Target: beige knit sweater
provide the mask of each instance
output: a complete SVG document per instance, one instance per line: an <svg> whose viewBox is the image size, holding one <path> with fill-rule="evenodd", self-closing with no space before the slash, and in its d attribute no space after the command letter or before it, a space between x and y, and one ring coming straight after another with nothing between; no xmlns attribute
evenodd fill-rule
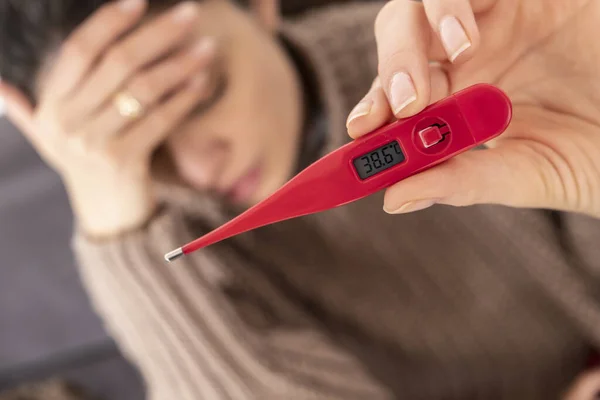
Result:
<svg viewBox="0 0 600 400"><path fill-rule="evenodd" d="M174 186L162 188L163 209L145 229L107 243L92 243L79 234L74 241L83 278L97 309L126 354L139 366L147 382L150 399L186 400L199 399L461 399L554 399L582 371L590 347L600 345L600 222L580 216L486 206L459 209L441 206L411 215L393 216L383 214L381 194L344 207L256 230L203 250L170 266L163 262L162 254L195 238L233 217L222 205L184 188ZM377 71L372 24L380 5L346 5L314 13L286 26L285 34L300 50L316 71L329 122L327 151L348 140L343 125L349 108L365 93Z"/></svg>

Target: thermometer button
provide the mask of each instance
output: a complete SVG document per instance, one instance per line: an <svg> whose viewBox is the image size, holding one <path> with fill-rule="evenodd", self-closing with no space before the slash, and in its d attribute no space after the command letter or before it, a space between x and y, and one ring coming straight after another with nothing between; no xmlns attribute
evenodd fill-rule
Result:
<svg viewBox="0 0 600 400"><path fill-rule="evenodd" d="M427 149L437 144L443 140L443 135L438 125L433 125L419 131L418 134L423 146Z"/></svg>

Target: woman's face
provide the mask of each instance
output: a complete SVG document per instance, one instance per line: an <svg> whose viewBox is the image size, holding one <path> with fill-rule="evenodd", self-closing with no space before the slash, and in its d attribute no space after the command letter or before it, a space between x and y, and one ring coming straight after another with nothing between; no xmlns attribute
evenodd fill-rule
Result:
<svg viewBox="0 0 600 400"><path fill-rule="evenodd" d="M301 128L302 103L301 88L294 68L274 38L271 30L248 12L238 8L228 1L210 0L202 4L202 22L196 32L198 38L208 35L217 39L221 59L216 72L224 84L207 106L190 117L167 141L167 148L179 174L188 185L200 190L213 190L225 196L232 202L243 205L251 205L263 199L282 185L293 174Z"/></svg>

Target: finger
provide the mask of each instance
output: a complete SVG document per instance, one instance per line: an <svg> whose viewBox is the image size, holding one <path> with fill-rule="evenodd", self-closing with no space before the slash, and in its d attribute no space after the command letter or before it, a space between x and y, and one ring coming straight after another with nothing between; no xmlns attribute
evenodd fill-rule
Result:
<svg viewBox="0 0 600 400"><path fill-rule="evenodd" d="M194 2L185 2L180 4L166 14L159 17L154 21L144 26L112 47L86 82L77 93L64 105L70 114L82 118L93 112L123 86L126 80L142 68L182 45L189 39L191 29L198 17L198 5Z"/></svg>
<svg viewBox="0 0 600 400"><path fill-rule="evenodd" d="M278 28L281 22L281 6L279 0L251 0L250 4L252 9L259 19L261 21L268 27L274 30Z"/></svg>
<svg viewBox="0 0 600 400"><path fill-rule="evenodd" d="M458 206L466 206L476 204L498 204L522 208L542 208L565 209L565 204L574 203L565 198L571 192L565 188L565 178L570 172L569 166L563 165L562 157L541 143L522 139L507 139L498 142L498 146L492 149L471 151L451 159L445 163L403 181L389 188L384 198L384 209L391 213L400 213L418 210L437 203Z"/></svg>
<svg viewBox="0 0 600 400"><path fill-rule="evenodd" d="M380 79L376 78L370 90L367 94L352 111L349 116L347 122L347 127L349 135L355 139L378 128L383 125L393 117L393 115L388 103L385 93L381 85Z"/></svg>
<svg viewBox="0 0 600 400"><path fill-rule="evenodd" d="M0 81L0 99L3 99L6 114L9 119L30 141L35 142L35 134L34 111L33 107L26 96L19 90L13 86Z"/></svg>
<svg viewBox="0 0 600 400"><path fill-rule="evenodd" d="M215 55L215 43L213 38L205 37L198 41L192 48L182 51L177 55L158 65L144 72L133 78L127 86L129 92L145 105L151 105L156 103L173 90L186 82L195 76L203 69L208 67Z"/></svg>
<svg viewBox="0 0 600 400"><path fill-rule="evenodd" d="M47 84L43 91L47 98L56 99L61 98L78 86L89 70L104 50L125 32L132 28L142 16L146 6L146 0L123 0L116 2L111 2L103 6L73 33L62 46L58 60L45 80Z"/></svg>
<svg viewBox="0 0 600 400"><path fill-rule="evenodd" d="M410 116L420 111L430 103L430 81L427 54L429 46L431 33L423 7L416 2L403 0L395 0L386 3L378 15L375 26L375 31L377 42L379 65L379 75L394 115L399 118Z"/></svg>
<svg viewBox="0 0 600 400"><path fill-rule="evenodd" d="M479 44L480 37L473 10L469 0L423 0L426 14L432 29L437 35L443 46L447 57L450 62L454 62L469 59L475 52Z"/></svg>
<svg viewBox="0 0 600 400"><path fill-rule="evenodd" d="M349 135L355 139L371 132L387 123L392 119L393 115L385 94L381 85L381 80L377 78L369 92L353 110L350 114L347 121L347 127ZM449 84L447 76L443 70L438 65L432 64L430 67L430 73L432 89L431 98L432 101L437 101L447 96L449 89Z"/></svg>
<svg viewBox="0 0 600 400"><path fill-rule="evenodd" d="M499 0L470 0L470 3L472 8L475 13L483 13L490 10L498 1Z"/></svg>
<svg viewBox="0 0 600 400"><path fill-rule="evenodd" d="M586 374L578 378L574 385L564 398L564 400L590 400L597 399L600 394L600 370L596 370L596 371Z"/></svg>
<svg viewBox="0 0 600 400"><path fill-rule="evenodd" d="M439 63L431 62L429 66L429 73L431 81L431 85L430 104L441 100L450 95L450 88L451 90L450 80L447 72L445 68Z"/></svg>
<svg viewBox="0 0 600 400"><path fill-rule="evenodd" d="M206 91L202 89L209 85L208 79L208 75L202 75L195 79L180 92L176 93L172 98L156 109L145 118L133 127L130 131L123 134L119 139L115 141L115 147L125 155L139 153L139 154L148 155L165 140L169 133L178 127L190 114L200 104L207 99L209 95Z"/></svg>
<svg viewBox="0 0 600 400"><path fill-rule="evenodd" d="M177 56L170 59L144 73L132 81L127 91L149 110L156 104L160 103L163 99L186 83L202 74L209 74L205 70L214 58L215 54L215 44L213 38L205 38L190 49L183 51ZM120 115L116 106L109 102L100 113L92 119L90 123L82 129L82 133L88 136L87 140L91 143L106 140L116 135L131 122Z"/></svg>

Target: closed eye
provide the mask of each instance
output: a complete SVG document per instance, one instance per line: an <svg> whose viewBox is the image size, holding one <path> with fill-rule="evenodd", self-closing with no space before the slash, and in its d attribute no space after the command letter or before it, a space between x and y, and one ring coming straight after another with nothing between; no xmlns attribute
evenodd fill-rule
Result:
<svg viewBox="0 0 600 400"><path fill-rule="evenodd" d="M211 84L210 94L208 98L204 99L195 109L193 113L196 115L203 113L205 113L219 101L224 95L228 86L228 81L225 74L220 74Z"/></svg>

